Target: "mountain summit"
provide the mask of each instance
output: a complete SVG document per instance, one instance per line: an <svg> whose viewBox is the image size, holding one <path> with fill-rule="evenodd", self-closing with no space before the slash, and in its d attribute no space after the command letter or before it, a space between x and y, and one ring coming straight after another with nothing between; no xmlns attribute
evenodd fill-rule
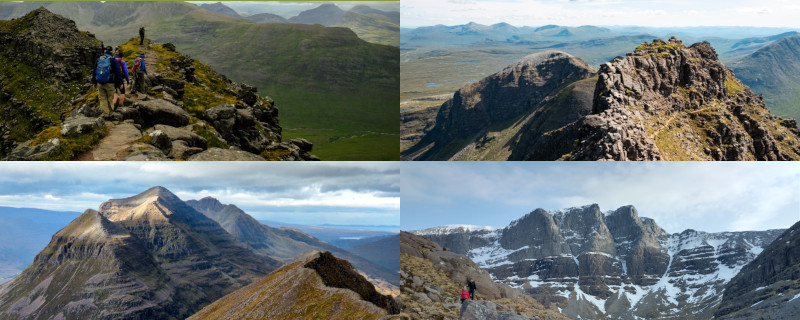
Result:
<svg viewBox="0 0 800 320"><path fill-rule="evenodd" d="M215 222L188 206L170 191L162 187L155 187L132 197L108 200L101 205L99 211L88 210L54 235L50 243L23 272L0 289L0 318L132 319L153 318L166 319L185 318L213 301L266 275L280 265L278 261L250 250L237 241Z"/></svg>

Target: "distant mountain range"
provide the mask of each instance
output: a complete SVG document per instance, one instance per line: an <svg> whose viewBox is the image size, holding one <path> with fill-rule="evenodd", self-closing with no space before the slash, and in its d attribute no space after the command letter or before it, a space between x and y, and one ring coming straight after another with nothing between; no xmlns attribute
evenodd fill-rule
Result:
<svg viewBox="0 0 800 320"><path fill-rule="evenodd" d="M488 228L465 226L445 226L412 232L456 253L467 256L499 281L524 291L544 304L556 304L561 312L571 318L659 318L667 315L688 318L711 318L715 313L724 314L722 306L736 301L730 288L738 281L754 289L764 283L739 273L749 272L759 261L776 256L791 256L791 252L772 248L778 243L783 244L786 236L784 230L708 233L692 230L670 234L660 228L654 220L640 216L634 206L626 206L603 213L596 204L553 211L537 209L501 228ZM793 294L783 294L780 299L790 298ZM740 308L748 303L737 303ZM741 293L751 291L740 288Z"/></svg>
<svg viewBox="0 0 800 320"><path fill-rule="evenodd" d="M356 295L318 287L325 292L336 293L333 297L328 295L318 296L313 302L333 306L341 293L356 300L350 303L365 306L357 310L377 310L362 303L369 301L386 311L377 314L395 312L389 306L394 300L375 291L392 292L397 275L372 262L292 229L275 229L262 225L234 206L221 204L213 198L184 202L165 188L154 187L133 197L109 200L101 204L98 211L89 209L56 233L47 245L21 274L0 287L0 317L25 318L84 318L185 318L218 299L257 280L280 267L283 262L295 261L304 251L328 248L359 266L357 271L348 261L336 259L329 251L321 256L330 257L316 262L326 285L354 291ZM287 277L279 270L263 280L298 284L301 279ZM327 278L333 270L349 275L345 285ZM290 303L284 299L283 304L270 306L284 308ZM324 314L319 309L307 311L313 314ZM307 300L293 301L300 304ZM48 290L52 286L60 290ZM313 277L305 280L314 282Z"/></svg>
<svg viewBox="0 0 800 320"><path fill-rule="evenodd" d="M393 11L383 11L364 5L358 5L346 11L331 3L324 3L315 8L303 11L295 16L287 18L274 13L264 12L243 16L221 2L213 4L203 4L199 7L216 12L261 23L283 23L318 24L330 27L346 27L351 29L363 39L375 43L398 46L399 38L399 25L400 21L399 12Z"/></svg>

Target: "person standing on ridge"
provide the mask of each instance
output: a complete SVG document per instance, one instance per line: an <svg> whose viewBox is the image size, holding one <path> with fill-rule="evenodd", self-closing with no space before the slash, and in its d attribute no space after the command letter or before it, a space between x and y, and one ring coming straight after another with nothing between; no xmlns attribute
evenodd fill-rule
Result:
<svg viewBox="0 0 800 320"><path fill-rule="evenodd" d="M143 26L141 26L139 30L140 40L140 45L143 45L143 41L145 36L145 27Z"/></svg>
<svg viewBox="0 0 800 320"><path fill-rule="evenodd" d="M100 107L105 117L109 117L114 110L113 102L116 78L122 79L122 74L118 63L111 55L112 51L112 47L106 47L102 56L97 59L94 65L92 75L92 80L93 88L97 88L99 91L99 97Z"/></svg>
<svg viewBox="0 0 800 320"><path fill-rule="evenodd" d="M468 299L470 299L470 295L468 291L467 290L467 286L463 286L462 291L461 289L460 295L461 303L463 304L464 301Z"/></svg>
<svg viewBox="0 0 800 320"><path fill-rule="evenodd" d="M130 80L128 71L127 64L122 57L122 52L121 48L118 48L115 58L119 65L121 72L123 76L119 80L115 82L115 88L117 92L114 99L114 104L115 108L123 106L125 97L125 90L127 87L130 91ZM122 82L124 77L125 83Z"/></svg>
<svg viewBox="0 0 800 320"><path fill-rule="evenodd" d="M134 60L134 64L132 69L134 73L134 87L132 92L142 93L146 93L145 77L147 74L146 66L144 58L145 58L145 53L141 52L139 56Z"/></svg>
<svg viewBox="0 0 800 320"><path fill-rule="evenodd" d="M474 294L476 289L476 284L472 278L469 278L468 286L469 290L469 295L470 299L474 300L475 296Z"/></svg>

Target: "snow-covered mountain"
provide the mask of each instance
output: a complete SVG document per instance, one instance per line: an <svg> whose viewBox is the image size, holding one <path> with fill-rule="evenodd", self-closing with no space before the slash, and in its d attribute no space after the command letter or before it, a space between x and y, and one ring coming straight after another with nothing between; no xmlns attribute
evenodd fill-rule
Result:
<svg viewBox="0 0 800 320"><path fill-rule="evenodd" d="M659 227L653 219L639 217L636 209L631 205L603 213L597 204L585 206L554 211L537 209L501 228L454 225L421 230L415 232L457 253L466 255L491 274L495 280L523 289L544 303L555 303L565 315L575 318L710 318L719 304L724 286L735 276L744 265L751 261L784 230L710 233L691 230L670 234Z"/></svg>

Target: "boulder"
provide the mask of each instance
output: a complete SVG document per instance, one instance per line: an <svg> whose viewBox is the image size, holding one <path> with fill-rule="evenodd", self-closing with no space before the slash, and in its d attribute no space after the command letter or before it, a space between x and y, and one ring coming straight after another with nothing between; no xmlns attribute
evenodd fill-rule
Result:
<svg viewBox="0 0 800 320"><path fill-rule="evenodd" d="M154 130L160 130L168 136L170 141L175 141L180 140L186 143L187 147L198 148L202 150L207 149L207 143L206 139L200 136L195 133L188 130L173 127L173 126L159 124L154 126Z"/></svg>
<svg viewBox="0 0 800 320"><path fill-rule="evenodd" d="M104 122L102 118L92 118L81 115L78 115L65 119L62 124L61 135L65 136L87 132L104 127Z"/></svg>
<svg viewBox="0 0 800 320"><path fill-rule="evenodd" d="M298 147L301 151L305 152L309 152L313 149L313 144L307 140L302 138L294 138L290 140L289 139L289 143L294 145Z"/></svg>
<svg viewBox="0 0 800 320"><path fill-rule="evenodd" d="M163 99L158 99L154 100L137 102L133 105L139 108L144 124L150 126L158 124L165 124L173 126L183 126L188 124L190 116L185 110Z"/></svg>
<svg viewBox="0 0 800 320"><path fill-rule="evenodd" d="M464 320L527 320L531 318L525 316L496 311L494 308L490 308L485 305L473 300L465 300L462 304L460 310L460 315L459 319ZM484 303L490 303L489 301Z"/></svg>
<svg viewBox="0 0 800 320"><path fill-rule="evenodd" d="M5 160L12 161L32 161L43 160L58 155L61 151L61 146L59 138L53 138L48 141L35 146L30 145L31 141L26 142L16 147Z"/></svg>
<svg viewBox="0 0 800 320"><path fill-rule="evenodd" d="M165 154L169 154L172 149L172 141L167 134L160 130L157 129L149 133L149 135L151 138L151 144L156 147Z"/></svg>
<svg viewBox="0 0 800 320"><path fill-rule="evenodd" d="M160 150L154 146L146 144L137 144L130 147L134 151L121 160L128 161L166 161L171 160Z"/></svg>
<svg viewBox="0 0 800 320"><path fill-rule="evenodd" d="M171 142L171 151L168 156L175 159L185 160L193 155L201 152L205 149L202 148L190 146L186 141L182 140L175 140Z"/></svg>
<svg viewBox="0 0 800 320"><path fill-rule="evenodd" d="M186 160L193 161L264 161L265 159L255 154L240 150L215 148L211 148L207 150L191 156Z"/></svg>

